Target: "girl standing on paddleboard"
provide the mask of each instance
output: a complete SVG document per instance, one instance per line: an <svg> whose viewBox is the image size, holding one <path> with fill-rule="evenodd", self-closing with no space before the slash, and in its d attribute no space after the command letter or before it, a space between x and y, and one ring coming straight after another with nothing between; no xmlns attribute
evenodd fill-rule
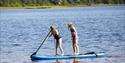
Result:
<svg viewBox="0 0 125 63"><path fill-rule="evenodd" d="M72 39L72 43L74 54L74 55L78 55L79 53L78 38L77 32L75 26L71 23L73 22L69 22L68 25L69 30L70 29Z"/></svg>
<svg viewBox="0 0 125 63"><path fill-rule="evenodd" d="M58 31L55 26L52 26L50 27L51 31L50 37L53 36L56 41L56 47L55 54L58 55L57 50L59 48L61 52L61 55L65 55L63 53L62 44L62 40L61 36L60 36Z"/></svg>

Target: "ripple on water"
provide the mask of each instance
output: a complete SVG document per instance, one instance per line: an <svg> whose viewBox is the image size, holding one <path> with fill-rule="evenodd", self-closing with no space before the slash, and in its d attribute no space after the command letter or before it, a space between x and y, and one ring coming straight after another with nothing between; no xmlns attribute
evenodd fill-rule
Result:
<svg viewBox="0 0 125 63"><path fill-rule="evenodd" d="M1 62L4 63L10 63L8 62Z"/></svg>
<svg viewBox="0 0 125 63"><path fill-rule="evenodd" d="M14 43L16 44L12 44L12 46L21 46L21 44L20 44Z"/></svg>
<svg viewBox="0 0 125 63"><path fill-rule="evenodd" d="M32 34L31 37L32 35L32 40L36 40L40 39L40 34Z"/></svg>
<svg viewBox="0 0 125 63"><path fill-rule="evenodd" d="M13 51L9 51L6 53L13 53Z"/></svg>

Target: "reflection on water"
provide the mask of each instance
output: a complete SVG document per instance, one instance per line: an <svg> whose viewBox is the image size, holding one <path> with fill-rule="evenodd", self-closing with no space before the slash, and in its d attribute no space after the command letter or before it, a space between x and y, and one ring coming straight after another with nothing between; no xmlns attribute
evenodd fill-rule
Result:
<svg viewBox="0 0 125 63"><path fill-rule="evenodd" d="M64 62L60 60L56 60L56 62L54 63L64 63Z"/></svg>
<svg viewBox="0 0 125 63"><path fill-rule="evenodd" d="M78 59L73 59L73 63L80 63L80 60Z"/></svg>
<svg viewBox="0 0 125 63"><path fill-rule="evenodd" d="M80 60L78 59L72 59L72 63L80 63ZM56 62L54 63L66 63L64 61L60 60L56 60Z"/></svg>

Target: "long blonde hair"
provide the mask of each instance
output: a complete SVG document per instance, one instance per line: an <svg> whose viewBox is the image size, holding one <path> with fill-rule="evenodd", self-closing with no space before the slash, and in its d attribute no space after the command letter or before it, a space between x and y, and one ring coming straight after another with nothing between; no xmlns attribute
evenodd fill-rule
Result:
<svg viewBox="0 0 125 63"><path fill-rule="evenodd" d="M54 25L53 25L50 27L52 35L58 34L58 31Z"/></svg>
<svg viewBox="0 0 125 63"><path fill-rule="evenodd" d="M70 29L74 29L75 31L75 28L72 22L69 22L68 25L69 30Z"/></svg>
<svg viewBox="0 0 125 63"><path fill-rule="evenodd" d="M71 21L70 23L69 21L68 26L69 29L73 29L75 32L77 36L77 32L75 27Z"/></svg>

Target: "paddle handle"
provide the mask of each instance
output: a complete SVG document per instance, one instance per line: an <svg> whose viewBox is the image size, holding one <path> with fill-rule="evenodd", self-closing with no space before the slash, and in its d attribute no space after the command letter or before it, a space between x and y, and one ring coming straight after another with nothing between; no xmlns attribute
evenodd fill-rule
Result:
<svg viewBox="0 0 125 63"><path fill-rule="evenodd" d="M36 51L37 52L35 52L31 55L35 55L39 50L45 41L49 35L51 31L50 31L45 38L39 47Z"/></svg>

